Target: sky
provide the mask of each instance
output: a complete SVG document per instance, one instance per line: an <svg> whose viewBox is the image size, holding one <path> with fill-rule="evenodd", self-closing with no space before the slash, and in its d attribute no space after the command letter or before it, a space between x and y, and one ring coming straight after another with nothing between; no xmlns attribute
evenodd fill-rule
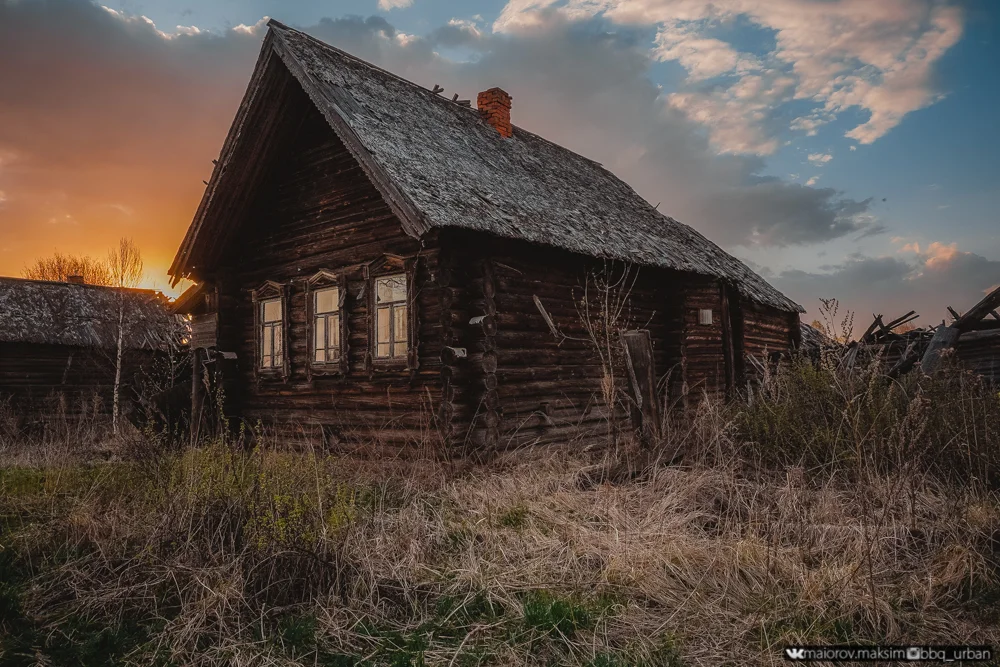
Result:
<svg viewBox="0 0 1000 667"><path fill-rule="evenodd" d="M270 16L421 84L474 100L477 92L498 85L513 95L512 122L604 164L663 212L694 227L747 263L816 317L820 298L836 298L866 326L872 312L894 317L915 308L927 324L947 318L946 306L966 310L1000 281L1000 129L995 111L1000 105L1000 4L991 0L467 0L103 0L0 0L0 275L17 275L36 258L56 252L101 256L124 235L140 244L146 263L146 285L170 291L166 270L197 207L256 60Z"/></svg>

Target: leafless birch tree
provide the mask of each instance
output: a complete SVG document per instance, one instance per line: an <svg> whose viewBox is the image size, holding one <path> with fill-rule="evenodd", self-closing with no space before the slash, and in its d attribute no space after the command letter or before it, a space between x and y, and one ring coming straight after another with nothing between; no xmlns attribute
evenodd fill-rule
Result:
<svg viewBox="0 0 1000 667"><path fill-rule="evenodd" d="M122 371L122 365L126 331L129 324L128 320L130 303L123 289L137 287L143 275L143 261L139 249L131 239L124 238L119 241L118 246L109 251L106 263L110 285L119 289L115 298L117 323L115 333L116 342L115 355L115 377L113 391L113 401L112 424L115 435L119 433L120 399L120 390Z"/></svg>

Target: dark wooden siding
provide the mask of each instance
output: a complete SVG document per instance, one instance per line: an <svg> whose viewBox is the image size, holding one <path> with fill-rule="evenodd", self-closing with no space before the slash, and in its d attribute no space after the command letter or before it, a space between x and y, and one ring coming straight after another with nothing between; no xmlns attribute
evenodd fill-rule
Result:
<svg viewBox="0 0 1000 667"><path fill-rule="evenodd" d="M459 247L464 289L452 289L455 312L452 340L466 347L468 356L455 362L456 372L463 377L462 400L456 400L455 412L469 416L470 447L477 452L541 443L576 441L585 444L608 442L608 429L623 425L629 416L620 403L613 414L606 402L605 377L610 368L618 392L629 391L618 339L612 340L612 364L602 363L588 332L583 301L586 293L591 305L591 328L600 332L601 295L594 282L593 274L621 276L622 267L558 250L458 232L442 237L444 248ZM662 391L666 391L668 373L675 396L679 392L683 319L680 301L685 282L681 275L649 269L632 269L623 289L629 294L617 325L650 330L656 370ZM535 303L537 297L560 334L554 335Z"/></svg>
<svg viewBox="0 0 1000 667"><path fill-rule="evenodd" d="M252 422L276 423L313 436L321 425L332 443L379 442L389 447L435 440L433 413L440 400L442 318L437 273L438 253L433 235L419 241L404 234L397 218L348 151L315 110L308 109L280 158L275 163L251 211L241 243L233 246L226 264L216 272L220 306L219 331L220 349L237 352L240 370L238 380L225 383L229 410ZM380 370L369 365L367 286L363 264L381 259L387 254L418 258L415 283L418 326L417 369ZM306 311L305 280L321 269L346 272L349 369L347 375L318 376L307 372L309 341ZM288 285L290 373L286 379L262 378L255 373L255 336L251 292L267 279Z"/></svg>
<svg viewBox="0 0 1000 667"><path fill-rule="evenodd" d="M984 330L968 332L960 337L956 345L956 356L964 367L984 376L987 380L995 384L1000 384L1000 330Z"/></svg>
<svg viewBox="0 0 1000 667"><path fill-rule="evenodd" d="M58 416L71 416L83 414L111 414L115 369L114 352L69 346L16 343L0 343L0 401L9 402L20 418L30 421ZM141 380L141 370L153 362L154 352L127 351L123 361L123 401L130 402L130 392Z"/></svg>
<svg viewBox="0 0 1000 667"><path fill-rule="evenodd" d="M785 355L798 344L799 318L797 314L779 311L769 307L751 303L743 303L742 310L744 326L745 356L752 357L763 364L769 363L776 355ZM756 366L752 363L747 363L746 368L750 374Z"/></svg>
<svg viewBox="0 0 1000 667"><path fill-rule="evenodd" d="M687 274L680 284L683 292L684 306L683 364L686 394L695 400L706 395L713 398L723 396L726 390L726 364L723 343L723 304L720 284L713 279ZM699 318L700 310L712 310L712 324L701 324Z"/></svg>

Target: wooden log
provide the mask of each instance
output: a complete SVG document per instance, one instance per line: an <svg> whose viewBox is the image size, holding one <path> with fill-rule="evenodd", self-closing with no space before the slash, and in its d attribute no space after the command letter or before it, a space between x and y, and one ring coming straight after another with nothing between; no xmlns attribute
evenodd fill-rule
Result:
<svg viewBox="0 0 1000 667"><path fill-rule="evenodd" d="M960 329L954 326L942 326L937 329L928 345L921 362L921 370L925 373L931 373L939 367L940 363L940 356L943 351L952 348L958 340L961 333Z"/></svg>

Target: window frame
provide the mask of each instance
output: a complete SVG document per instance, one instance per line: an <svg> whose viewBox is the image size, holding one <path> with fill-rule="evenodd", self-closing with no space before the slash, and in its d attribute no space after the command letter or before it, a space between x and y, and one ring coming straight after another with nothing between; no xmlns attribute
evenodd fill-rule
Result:
<svg viewBox="0 0 1000 667"><path fill-rule="evenodd" d="M348 295L347 282L344 274L325 269L321 269L306 281L305 297L308 335L308 344L307 348L308 360L306 366L308 375L348 374L348 343L349 339L348 322L348 313L345 307ZM315 355L316 351L317 320L319 315L316 311L316 294L325 289L335 287L339 290L337 308L338 320L339 345L338 354L335 358L320 362L316 361Z"/></svg>
<svg viewBox="0 0 1000 667"><path fill-rule="evenodd" d="M252 292L252 303L254 311L254 365L255 373L258 378L276 378L287 379L290 371L289 310L289 285L273 281L266 281ZM272 343L272 357L280 357L277 363L267 366L263 366L264 350L263 343L265 328L280 329L282 343L280 353L275 356ZM265 322L263 311L266 303L276 301L281 305L281 318L276 327Z"/></svg>
<svg viewBox="0 0 1000 667"><path fill-rule="evenodd" d="M373 277L375 331L376 335L373 341L375 359L380 362L400 361L408 357L410 344L409 325L409 295L410 289L409 280L405 272L400 272ZM402 279L404 293L402 299L391 299L381 303L378 298L378 286L384 281ZM388 340L384 342L379 338L381 326L380 319L383 312L387 313ZM406 308L403 319L405 330L405 336L399 336L397 328L400 320L399 316L399 308ZM383 345L388 346L388 355L380 355L379 348ZM397 347L401 344L405 346L403 354L397 354Z"/></svg>
<svg viewBox="0 0 1000 667"><path fill-rule="evenodd" d="M365 288L367 292L368 324L368 350L366 356L366 364L369 370L416 370L418 365L418 331L416 273L417 257L405 258L388 254L365 266ZM377 293L377 280L401 274L405 280L406 297L404 302L407 308L406 319L406 352L404 356L377 357L378 342L377 333L378 314Z"/></svg>

